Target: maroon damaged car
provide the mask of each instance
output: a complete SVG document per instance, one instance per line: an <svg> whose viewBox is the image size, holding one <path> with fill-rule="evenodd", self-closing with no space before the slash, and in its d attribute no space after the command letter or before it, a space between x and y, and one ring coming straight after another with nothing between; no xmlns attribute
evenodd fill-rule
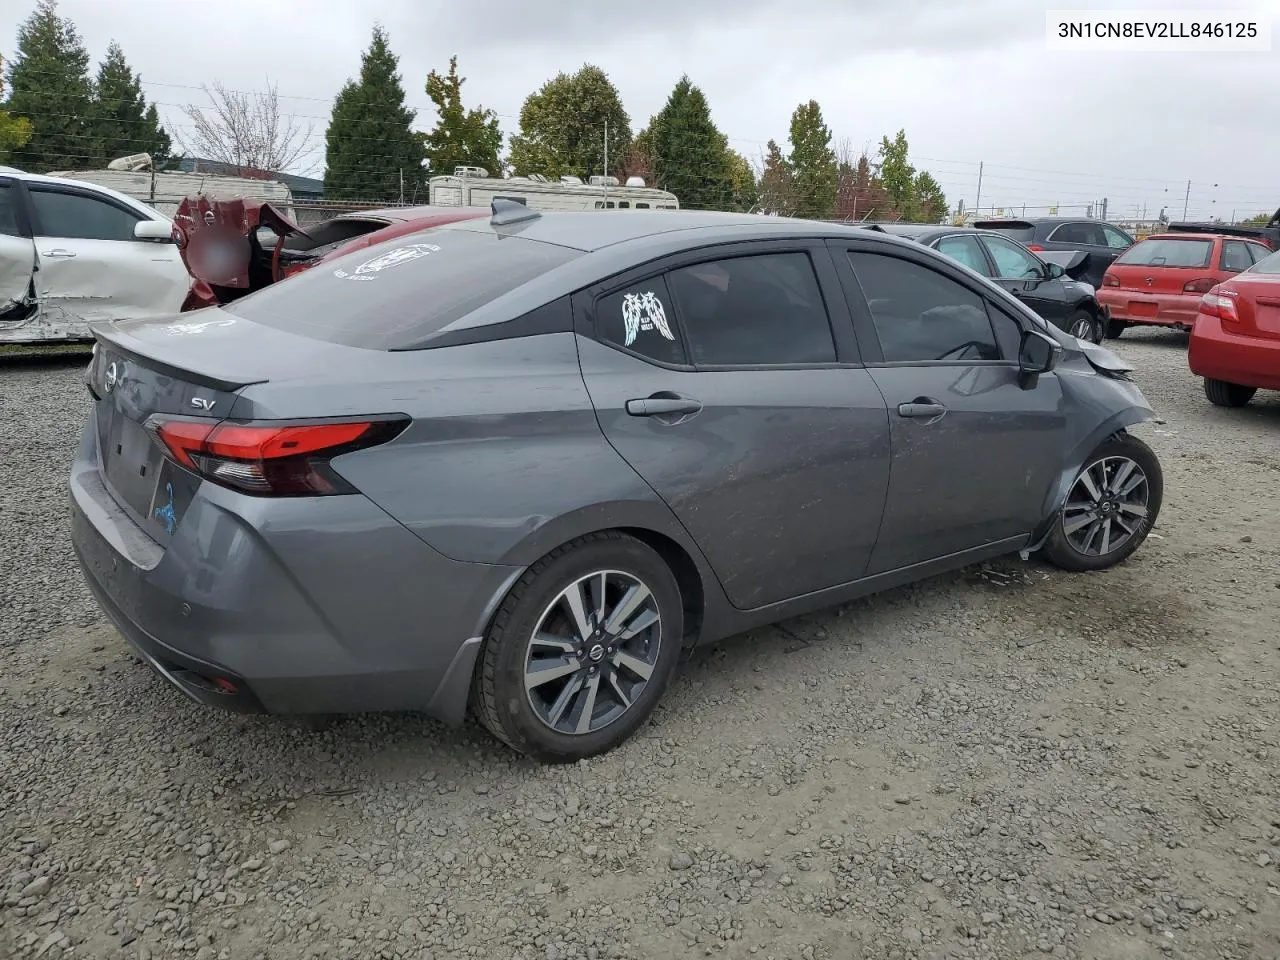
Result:
<svg viewBox="0 0 1280 960"><path fill-rule="evenodd" d="M188 311L226 303L329 259L446 223L490 216L488 208L470 207L414 206L349 212L305 228L298 225L268 202L245 200L214 200L204 196L183 199L174 217L173 237L193 282L181 310Z"/></svg>

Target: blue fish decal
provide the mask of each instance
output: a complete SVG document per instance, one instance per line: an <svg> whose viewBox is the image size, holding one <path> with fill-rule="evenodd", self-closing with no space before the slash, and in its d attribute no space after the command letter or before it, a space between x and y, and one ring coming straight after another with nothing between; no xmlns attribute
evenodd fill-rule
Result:
<svg viewBox="0 0 1280 960"><path fill-rule="evenodd" d="M172 536L176 527L176 517L174 505L174 495L172 483L167 481L166 486L168 502L165 506L157 508L154 512L155 518L163 523L168 536Z"/></svg>

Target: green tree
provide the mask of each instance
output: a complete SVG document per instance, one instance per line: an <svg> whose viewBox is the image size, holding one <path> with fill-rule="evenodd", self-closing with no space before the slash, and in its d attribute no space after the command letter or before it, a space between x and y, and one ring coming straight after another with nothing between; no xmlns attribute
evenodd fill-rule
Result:
<svg viewBox="0 0 1280 960"><path fill-rule="evenodd" d="M158 168L163 167L169 159L172 147L171 139L160 123L155 106L147 103L142 93L140 77L133 73L120 46L112 40L105 58L99 67L95 89L95 100L92 120L97 162L104 164L118 157L141 153L151 154Z"/></svg>
<svg viewBox="0 0 1280 960"><path fill-rule="evenodd" d="M703 93L685 75L678 81L661 111L652 118L648 131L651 140L656 182L659 187L675 194L684 208L723 210L733 206L733 188L726 140L711 120L709 106Z"/></svg>
<svg viewBox="0 0 1280 960"><path fill-rule="evenodd" d="M754 170L745 156L726 147L727 165L732 194L732 207L740 212L751 212L757 208L760 198L759 187Z"/></svg>
<svg viewBox="0 0 1280 960"><path fill-rule="evenodd" d="M0 109L0 161L7 162L10 152L14 149L22 146L30 140L32 133L32 124L25 118L12 116L7 110ZM4 92L5 86L3 72L3 59L0 57L0 103L4 103Z"/></svg>
<svg viewBox="0 0 1280 960"><path fill-rule="evenodd" d="M908 144L904 130L900 129L891 141L888 136L882 137L876 168L876 175L887 192L892 203L904 218L911 219L914 213L916 171L908 160Z"/></svg>
<svg viewBox="0 0 1280 960"><path fill-rule="evenodd" d="M56 0L40 0L31 16L19 27L16 56L10 62L8 76L10 95L6 108L13 117L27 119L33 128L27 143L12 148L10 162L19 168L33 172L84 168L94 159L93 140L91 133L92 87L88 72L89 55L74 25L70 20L59 17Z"/></svg>
<svg viewBox="0 0 1280 960"><path fill-rule="evenodd" d="M835 214L838 179L837 157L832 147L832 134L823 119L819 104L812 100L798 106L792 116L790 130L791 153L788 164L792 172L796 211L795 216L812 219L831 219Z"/></svg>
<svg viewBox="0 0 1280 960"><path fill-rule="evenodd" d="M411 127L417 112L405 106L405 94L398 71L398 58L390 51L385 32L380 25L374 27L371 44L362 56L359 80L348 80L335 98L326 138L325 196L336 200L355 199L422 201L425 183L423 140Z"/></svg>
<svg viewBox="0 0 1280 960"><path fill-rule="evenodd" d="M762 212L773 215L791 216L795 213L796 203L793 177L789 162L776 142L771 139L767 145L766 152L763 162L763 169L759 182L759 205Z"/></svg>
<svg viewBox="0 0 1280 960"><path fill-rule="evenodd" d="M466 110L462 105L461 88L466 79L457 74L457 55L450 58L448 74L441 75L434 70L428 76L425 87L426 93L435 105L438 118L434 128L422 137L429 169L432 174L451 174L456 166L480 166L496 176L500 171L499 153L503 142L497 115L494 111L481 107Z"/></svg>
<svg viewBox="0 0 1280 960"><path fill-rule="evenodd" d="M629 118L616 88L600 68L587 63L575 74L560 73L526 98L520 112L520 133L511 138L510 164L517 174L538 173L553 179L567 174L584 178L603 172L605 127L607 122L610 173L620 169L627 159L632 138Z"/></svg>
<svg viewBox="0 0 1280 960"><path fill-rule="evenodd" d="M1263 212L1256 215L1245 220L1241 221L1242 225L1257 226L1265 226L1276 216L1272 213Z"/></svg>
<svg viewBox="0 0 1280 960"><path fill-rule="evenodd" d="M912 216L922 222L934 224L941 223L950 211L944 192L933 176L928 171L919 171L915 177L912 189L913 193Z"/></svg>

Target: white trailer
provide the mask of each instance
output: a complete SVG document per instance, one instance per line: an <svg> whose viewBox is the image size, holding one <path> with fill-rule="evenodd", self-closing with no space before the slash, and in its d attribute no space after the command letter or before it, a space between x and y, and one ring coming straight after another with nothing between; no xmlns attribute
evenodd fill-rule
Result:
<svg viewBox="0 0 1280 960"><path fill-rule="evenodd" d="M478 167L457 167L454 174L432 177L429 181L429 203L435 206L467 206L488 207L495 198L508 199L542 211L577 211L601 209L643 210L648 209L680 209L677 197L668 191L647 187L641 178L632 177L623 185L614 177L593 176L585 183L578 177L561 177L559 181L551 181L539 175L504 178L490 177L487 171Z"/></svg>

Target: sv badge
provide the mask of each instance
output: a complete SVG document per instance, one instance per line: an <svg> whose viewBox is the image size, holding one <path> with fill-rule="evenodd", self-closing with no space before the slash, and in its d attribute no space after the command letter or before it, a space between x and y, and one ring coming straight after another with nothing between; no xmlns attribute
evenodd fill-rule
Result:
<svg viewBox="0 0 1280 960"><path fill-rule="evenodd" d="M195 408L206 411L212 411L217 401L206 398L198 397L193 397L190 401L190 405Z"/></svg>

